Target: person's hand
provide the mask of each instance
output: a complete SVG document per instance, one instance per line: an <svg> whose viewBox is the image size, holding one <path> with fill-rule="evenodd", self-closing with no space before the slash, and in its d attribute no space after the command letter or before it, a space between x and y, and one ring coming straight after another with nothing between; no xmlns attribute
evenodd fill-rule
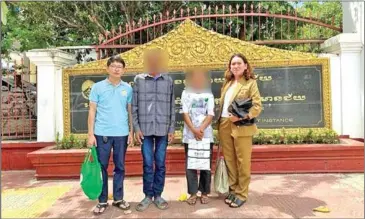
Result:
<svg viewBox="0 0 365 219"><path fill-rule="evenodd" d="M203 128L199 128L200 135L199 136L201 141L203 139L204 135L204 129Z"/></svg>
<svg viewBox="0 0 365 219"><path fill-rule="evenodd" d="M248 114L246 114L243 119L244 120L249 120L250 118Z"/></svg>
<svg viewBox="0 0 365 219"><path fill-rule="evenodd" d="M90 148L95 145L96 146L97 146L96 143L96 139L94 135L88 135L88 142L87 146Z"/></svg>
<svg viewBox="0 0 365 219"><path fill-rule="evenodd" d="M141 131L137 131L136 136L137 142L141 144L142 144L142 139L144 139L143 133Z"/></svg>
<svg viewBox="0 0 365 219"><path fill-rule="evenodd" d="M238 121L242 120L242 119L235 116L231 114L230 113L229 117L232 123L234 123Z"/></svg>
<svg viewBox="0 0 365 219"><path fill-rule="evenodd" d="M133 146L133 134L131 131L128 136L128 140L127 143L129 146Z"/></svg>
<svg viewBox="0 0 365 219"><path fill-rule="evenodd" d="M174 133L169 133L168 136L168 143L171 143L174 139Z"/></svg>
<svg viewBox="0 0 365 219"><path fill-rule="evenodd" d="M193 132L194 136L196 139L197 140L202 140L204 132L201 132L201 130L197 128L195 128L191 131Z"/></svg>

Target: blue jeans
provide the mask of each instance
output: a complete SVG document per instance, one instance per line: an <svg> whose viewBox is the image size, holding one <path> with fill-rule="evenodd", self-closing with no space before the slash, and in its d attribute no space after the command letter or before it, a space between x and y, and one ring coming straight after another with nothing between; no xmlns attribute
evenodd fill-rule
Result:
<svg viewBox="0 0 365 219"><path fill-rule="evenodd" d="M166 168L165 163L166 155L166 151L168 143L168 136L144 136L143 142L141 147L143 159L143 191L146 196L151 198L153 197L157 197L161 196L164 188L165 180Z"/></svg>
<svg viewBox="0 0 365 219"><path fill-rule="evenodd" d="M123 200L124 192L123 184L124 180L125 172L125 156L128 146L127 142L128 140L128 136L113 137L109 137L99 136L95 135L96 139L97 147L96 146L98 158L102 171L103 184L102 191L99 197L99 203L106 203L108 199L108 172L107 172L111 151L113 147L113 161L115 166L114 170L113 183L113 195L114 201Z"/></svg>

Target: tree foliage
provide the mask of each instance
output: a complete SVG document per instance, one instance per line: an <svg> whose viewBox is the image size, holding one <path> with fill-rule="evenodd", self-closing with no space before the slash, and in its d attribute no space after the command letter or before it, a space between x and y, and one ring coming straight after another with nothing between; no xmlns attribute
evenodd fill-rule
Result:
<svg viewBox="0 0 365 219"><path fill-rule="evenodd" d="M225 13L229 13L229 5L235 12L237 3L239 3L241 12L243 8L243 2L209 1L196 2L192 1L158 1L154 2L138 1L123 1L119 2L107 1L55 1L51 2L8 2L7 25L2 25L2 32L1 53L5 55L12 51L25 51L36 48L46 48L64 46L97 45L99 41L98 36L114 28L118 31L119 26L131 25L138 22L140 18L148 18L152 23L154 15L168 11L172 14L175 9L180 16L180 9L189 7L191 16L194 12L194 7L198 8L199 15L201 7L207 8L211 6L211 11L215 13L215 7L219 5L219 12L223 12L221 5L225 5ZM261 18L259 24L257 16L252 21L248 19L244 28L243 19L232 17L224 21L228 31L230 26L234 37L235 33L239 38L247 40L257 40L261 38L270 39L280 39L281 35L279 31L281 25L277 20ZM328 19L335 15L342 14L341 2L305 2L298 8L298 12L304 16L309 16L309 10L313 15L320 14L323 19ZM295 4L284 1L280 2L270 1L261 3L261 11L273 13L281 13L286 14L294 9ZM320 33L319 27L317 31L312 25L299 25L300 30L298 34L308 37L315 34L327 37L334 33L330 30ZM293 37L294 29L294 21L290 25L286 25L282 33L284 38ZM246 3L246 11L251 11L251 4L256 11L260 2L254 1ZM333 24L340 25L343 16L336 16ZM223 20L218 19L218 28L222 28ZM210 19L211 27L215 28L215 19ZM169 24L166 28L173 29L175 24ZM208 18L202 26L208 26ZM257 29L262 29L259 38ZM296 49L294 46L287 49Z"/></svg>

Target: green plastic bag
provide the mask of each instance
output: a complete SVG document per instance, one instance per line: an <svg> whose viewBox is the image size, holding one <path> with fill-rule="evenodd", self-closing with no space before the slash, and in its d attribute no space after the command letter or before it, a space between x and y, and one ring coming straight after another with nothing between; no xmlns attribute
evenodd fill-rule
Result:
<svg viewBox="0 0 365 219"><path fill-rule="evenodd" d="M96 148L94 145L88 152L85 157L84 161L81 167L80 182L81 187L86 196L91 200L95 200L98 198L102 191L103 182L102 177L101 167L97 156ZM92 160L89 159L92 157Z"/></svg>
<svg viewBox="0 0 365 219"><path fill-rule="evenodd" d="M224 158L223 156L220 156L220 152L221 146L219 146L217 158L215 174L214 175L214 187L216 192L220 194L225 194L229 192L229 188L228 177L227 169Z"/></svg>

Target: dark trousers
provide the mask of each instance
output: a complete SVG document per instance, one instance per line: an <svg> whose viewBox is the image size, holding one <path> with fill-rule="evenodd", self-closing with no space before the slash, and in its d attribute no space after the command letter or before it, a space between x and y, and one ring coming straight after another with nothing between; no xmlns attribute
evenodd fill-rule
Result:
<svg viewBox="0 0 365 219"><path fill-rule="evenodd" d="M166 157L166 153L168 142L168 136L144 136L141 149L143 158L143 191L146 196L151 198L153 197L157 197L161 196L164 188L165 180L166 168L165 163Z"/></svg>
<svg viewBox="0 0 365 219"><path fill-rule="evenodd" d="M123 200L124 192L123 184L125 175L125 156L128 146L127 142L128 140L128 136L114 137L106 137L95 135L97 143L97 152L99 163L101 164L103 183L102 191L99 197L99 203L106 203L108 199L108 172L107 172L111 151L113 147L113 161L115 166L114 170L113 183L113 197L115 201Z"/></svg>
<svg viewBox="0 0 365 219"><path fill-rule="evenodd" d="M185 149L186 165L185 163L186 171L186 175L188 187L188 192L191 196L192 195L196 194L199 190L202 194L206 194L205 195L210 193L211 181L211 171L209 170L200 170L199 186L198 183L198 175L197 170L189 169L187 169L187 165L188 155L187 157L188 151L188 144L184 144ZM213 147L213 143L211 143L210 148L210 166L212 169L212 159Z"/></svg>

